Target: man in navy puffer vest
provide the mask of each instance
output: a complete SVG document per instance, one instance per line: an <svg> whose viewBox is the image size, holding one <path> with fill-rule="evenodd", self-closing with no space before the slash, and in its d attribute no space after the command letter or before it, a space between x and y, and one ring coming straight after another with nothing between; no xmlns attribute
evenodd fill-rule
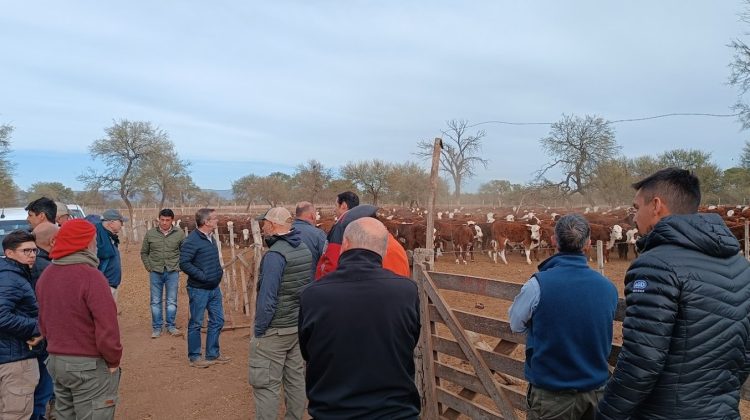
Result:
<svg viewBox="0 0 750 420"><path fill-rule="evenodd" d="M530 419L564 418L575 419L593 419L608 376L608 359L612 345L613 322L618 300L617 291L611 281L589 267L583 249L590 244L590 225L580 214L567 214L557 221L553 239L559 252L541 263L538 270L522 288L509 311L511 327L513 332L527 332L525 374L529 384L527 399Z"/></svg>

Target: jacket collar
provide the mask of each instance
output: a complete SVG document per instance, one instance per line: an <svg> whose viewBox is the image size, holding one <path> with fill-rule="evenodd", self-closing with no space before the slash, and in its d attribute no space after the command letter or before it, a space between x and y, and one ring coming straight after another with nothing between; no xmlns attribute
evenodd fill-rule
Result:
<svg viewBox="0 0 750 420"><path fill-rule="evenodd" d="M338 266L344 268L351 266L365 266L382 267L382 256L370 250L355 248L346 251L340 255Z"/></svg>
<svg viewBox="0 0 750 420"><path fill-rule="evenodd" d="M588 263L585 255L581 252L559 252L545 260L538 265L538 271L544 271L560 266L565 266L588 267Z"/></svg>

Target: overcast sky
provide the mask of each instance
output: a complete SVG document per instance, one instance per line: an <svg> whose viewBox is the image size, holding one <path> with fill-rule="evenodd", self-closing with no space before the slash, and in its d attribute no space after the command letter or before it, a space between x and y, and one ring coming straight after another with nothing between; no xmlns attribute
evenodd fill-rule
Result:
<svg viewBox="0 0 750 420"><path fill-rule="evenodd" d="M740 1L648 1L619 2L575 1L283 2L143 2L8 2L0 15L0 122L15 126L12 141L16 183L23 189L38 181L59 181L77 190L83 187L75 178L88 166L95 166L86 150L116 119L147 120L168 132L182 158L192 162L192 177L201 188L228 189L234 179L252 173L264 175L276 170L291 172L296 165L313 158L334 169L347 162L377 158L393 162L415 161L416 141L438 137L447 120L535 122L555 122L564 114L593 114L612 120L682 112L729 114L738 92L726 84L733 52L726 44L750 30L738 17L745 4ZM616 138L625 156L653 155L675 148L695 148L709 151L723 169L737 165L737 155L749 135L734 118L674 117L648 121L615 124ZM524 183L548 160L539 147L539 139L549 133L549 127L485 124L483 154L491 163L466 185L469 191L492 178Z"/></svg>

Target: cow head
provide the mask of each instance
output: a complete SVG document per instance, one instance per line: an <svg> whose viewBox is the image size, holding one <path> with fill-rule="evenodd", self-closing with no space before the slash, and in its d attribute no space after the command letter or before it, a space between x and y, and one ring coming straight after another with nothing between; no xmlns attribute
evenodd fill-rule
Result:
<svg viewBox="0 0 750 420"><path fill-rule="evenodd" d="M613 240L621 240L622 238L622 228L620 225L614 224L610 229L610 239Z"/></svg>
<svg viewBox="0 0 750 420"><path fill-rule="evenodd" d="M511 222L515 220L515 216L512 214L508 214L510 215L506 215L505 220L509 222Z"/></svg>
<svg viewBox="0 0 750 420"><path fill-rule="evenodd" d="M635 244L637 239L638 239L638 229L636 228L632 228L626 231L626 242L629 244Z"/></svg>
<svg viewBox="0 0 750 420"><path fill-rule="evenodd" d="M540 237L540 234L541 226L536 224L532 225L533 224L526 224L526 226L530 229L531 235L531 239L535 241L539 241Z"/></svg>

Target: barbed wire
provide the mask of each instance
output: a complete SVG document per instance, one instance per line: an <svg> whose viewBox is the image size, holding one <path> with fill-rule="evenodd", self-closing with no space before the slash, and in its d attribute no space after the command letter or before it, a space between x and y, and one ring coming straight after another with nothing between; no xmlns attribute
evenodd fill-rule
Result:
<svg viewBox="0 0 750 420"><path fill-rule="evenodd" d="M742 114L741 113L727 114L703 113L690 112L688 113L670 113L644 117L633 118L613 120L607 120L607 123L613 124L627 122L634 122L650 120L670 117L683 116L701 116L719 118L736 117ZM486 124L497 124L521 126L530 125L551 125L555 122L517 122L494 120L489 120L465 126L468 128Z"/></svg>

